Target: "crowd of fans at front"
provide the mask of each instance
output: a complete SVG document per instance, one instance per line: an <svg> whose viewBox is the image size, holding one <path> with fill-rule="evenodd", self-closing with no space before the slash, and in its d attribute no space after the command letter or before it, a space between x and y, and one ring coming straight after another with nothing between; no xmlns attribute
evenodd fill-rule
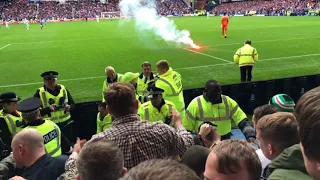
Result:
<svg viewBox="0 0 320 180"><path fill-rule="evenodd" d="M252 125L248 123L246 116L236 102L227 96L223 95L220 84L214 80L210 80L206 83L204 93L189 104L186 111L175 108L171 109L169 123L164 119L155 122L144 120L153 114L138 116L151 106L157 106L154 100L160 97L164 106L170 97L160 95L173 89L167 82L179 82L180 74L172 69L167 61L163 60L157 63L156 68L160 78L148 84L148 93L152 103L140 105L136 90L137 76L132 73L127 73L120 77L112 67L106 67L107 83L103 96L103 100L107 105L106 110L112 117L112 125L106 130L92 136L89 141L78 138L69 157L63 155L54 157L50 157L47 153L42 133L30 127L19 132L13 137L11 145L12 155L2 160L0 164L0 179L7 179L18 180L22 179L43 180L69 179L94 180L141 180L145 179L160 180L174 180L178 179L195 180L203 179L210 180L227 180L231 179L252 180L267 179L276 180L287 179L306 180L311 179L320 180L320 144L319 140L320 124L320 86L305 93L296 103L286 94L275 95L265 105L257 107L253 112ZM41 117L39 109L35 108L41 106L41 101L34 103L35 98L23 101L19 104L23 117L34 115ZM245 140L234 139L223 131L231 128L224 125L230 124L230 118L235 121L245 135ZM141 78L152 74L150 63L143 63ZM157 85L158 80L169 88L160 89ZM210 118L210 114L215 117L216 109L219 113L218 118ZM23 114L27 109L32 110L32 114ZM169 81L168 77L179 78L175 81ZM168 106L178 106L178 100ZM190 133L191 125L198 127ZM199 108L199 113L195 109L194 104ZM143 111L139 112L142 105ZM225 118L220 111L225 113Z"/></svg>

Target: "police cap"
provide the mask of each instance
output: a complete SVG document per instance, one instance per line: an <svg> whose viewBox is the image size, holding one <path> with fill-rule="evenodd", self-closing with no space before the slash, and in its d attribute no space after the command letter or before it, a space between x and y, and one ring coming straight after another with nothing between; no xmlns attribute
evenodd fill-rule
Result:
<svg viewBox="0 0 320 180"><path fill-rule="evenodd" d="M147 92L148 91L150 95L160 95L165 91L162 89L154 86L150 86L147 88Z"/></svg>
<svg viewBox="0 0 320 180"><path fill-rule="evenodd" d="M52 71L48 71L41 74L41 78L42 76L44 79L45 80L51 80L57 78L58 74L58 72Z"/></svg>
<svg viewBox="0 0 320 180"><path fill-rule="evenodd" d="M13 92L7 92L0 95L0 103L15 102L17 102L21 100L21 99L17 97L17 95Z"/></svg>
<svg viewBox="0 0 320 180"><path fill-rule="evenodd" d="M33 114L39 111L40 107L41 107L42 103L40 99L35 97L31 97L31 98L26 99L20 102L18 106L18 111L19 111L23 114Z"/></svg>

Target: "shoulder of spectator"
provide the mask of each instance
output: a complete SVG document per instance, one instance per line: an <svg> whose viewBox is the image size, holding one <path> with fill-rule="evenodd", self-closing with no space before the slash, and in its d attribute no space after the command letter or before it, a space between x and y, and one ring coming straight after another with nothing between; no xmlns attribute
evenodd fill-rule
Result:
<svg viewBox="0 0 320 180"><path fill-rule="evenodd" d="M78 171L76 167L76 160L78 156L78 153L77 152L73 152L69 157L67 161L66 160L65 168L64 179L76 179L78 175Z"/></svg>

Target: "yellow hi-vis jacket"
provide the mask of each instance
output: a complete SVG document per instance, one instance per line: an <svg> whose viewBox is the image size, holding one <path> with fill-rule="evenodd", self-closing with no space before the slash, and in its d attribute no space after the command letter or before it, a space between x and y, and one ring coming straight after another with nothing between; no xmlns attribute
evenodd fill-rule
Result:
<svg viewBox="0 0 320 180"><path fill-rule="evenodd" d="M168 68L170 69L165 73L159 76L156 80L155 86L164 90L163 94L162 92L163 98L164 100L169 101L175 104L177 111L181 113L181 117L183 120L185 111L185 106L183 92L182 80L181 75L177 72L173 71L172 68Z"/></svg>
<svg viewBox="0 0 320 180"><path fill-rule="evenodd" d="M102 120L101 118L100 111L97 115L97 133L103 132L109 129L110 127L111 129L112 123L112 116L109 114L107 114Z"/></svg>
<svg viewBox="0 0 320 180"><path fill-rule="evenodd" d="M102 102L105 102L104 95L104 94L108 88L109 86L109 84L111 84L115 82L120 82L121 78L122 78L123 74L117 74L116 80L113 82L108 76L106 80L105 79L103 83L102 98Z"/></svg>
<svg viewBox="0 0 320 180"><path fill-rule="evenodd" d="M168 101L164 101L165 104L163 104L160 110L160 111L155 107L152 105L151 101L148 101L140 106L138 112L139 116L140 114L140 119L145 120L152 122L162 121L163 122L169 125L173 126L173 124L171 120L170 121L170 116L173 111L176 111L176 107L175 106L172 102Z"/></svg>
<svg viewBox="0 0 320 180"><path fill-rule="evenodd" d="M234 100L227 96L222 95L222 103L214 104L205 100L205 98L201 95L192 100L188 107L186 111L186 118L182 121L185 128L189 131L194 133L198 133L200 126L205 122L209 122L217 126L218 133L222 136L227 134L231 132L231 120L235 120L234 121L237 125L243 120L248 117L246 115Z"/></svg>
<svg viewBox="0 0 320 180"><path fill-rule="evenodd" d="M144 99L144 97L148 95L148 90L147 92L148 84L154 80L154 77L152 72L150 76L151 77L144 77L143 73L141 73L137 79L137 87L136 91L139 96L142 97L140 100L140 102L144 103L143 99Z"/></svg>
<svg viewBox="0 0 320 180"><path fill-rule="evenodd" d="M239 67L246 66L254 66L256 61L258 60L258 54L257 50L250 45L248 44L247 44L242 47L238 49L234 56L234 62L237 64L239 64Z"/></svg>
<svg viewBox="0 0 320 180"><path fill-rule="evenodd" d="M54 123L48 120L43 120L46 121L42 124L38 126L28 126L25 128L31 128L35 129L42 134L44 141L46 153L53 157L54 157L58 156L62 154L61 147L61 132L59 127Z"/></svg>
<svg viewBox="0 0 320 180"><path fill-rule="evenodd" d="M22 118L21 113L17 111L17 112L20 116L21 117L14 116L10 114L4 113L2 109L0 112L0 118L3 118L5 120L8 127L9 132L13 135L17 134L19 132L23 129L23 127L25 124Z"/></svg>
<svg viewBox="0 0 320 180"><path fill-rule="evenodd" d="M67 92L66 88L62 85L57 85L61 87L60 92L57 96L55 96L50 93L46 91L44 87L39 88L40 92L39 93L43 108L46 108L50 106L50 100L51 98L54 102L54 105L58 106L62 106L63 104L60 104L60 98L64 98L65 102L64 100L64 105L68 104L68 99ZM70 119L70 112L65 112L64 108L61 108L49 114L51 115L50 117L47 115L43 116L44 119L49 120L50 120L55 123L61 123L66 121Z"/></svg>

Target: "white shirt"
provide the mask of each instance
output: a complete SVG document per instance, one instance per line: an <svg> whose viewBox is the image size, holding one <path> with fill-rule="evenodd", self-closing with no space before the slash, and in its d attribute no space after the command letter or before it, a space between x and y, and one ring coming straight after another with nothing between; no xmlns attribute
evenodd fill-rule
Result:
<svg viewBox="0 0 320 180"><path fill-rule="evenodd" d="M261 149L257 149L259 150L256 150L256 153L258 156L262 166L262 173L263 173L265 168L271 163L271 161L265 157Z"/></svg>

